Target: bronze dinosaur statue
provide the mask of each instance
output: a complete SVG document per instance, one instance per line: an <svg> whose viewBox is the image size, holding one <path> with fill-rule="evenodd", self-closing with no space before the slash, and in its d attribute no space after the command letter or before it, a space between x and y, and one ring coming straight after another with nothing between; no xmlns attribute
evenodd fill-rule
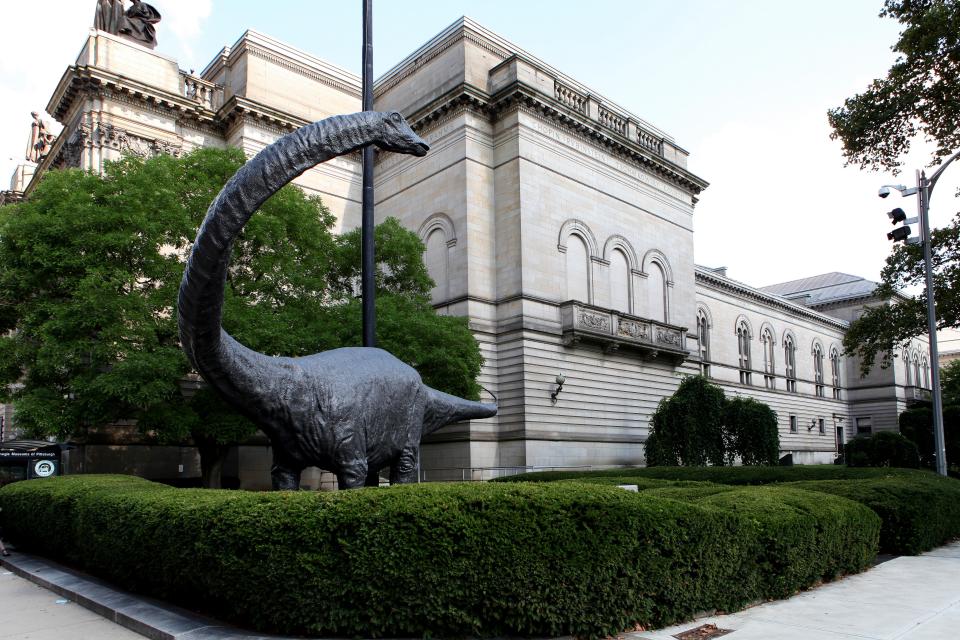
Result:
<svg viewBox="0 0 960 640"><path fill-rule="evenodd" d="M313 465L336 473L340 488L353 488L378 483L378 471L389 465L391 483L415 481L421 437L453 422L496 415L496 405L465 400L427 387L414 369L383 350L375 348L341 348L297 358L267 356L245 347L221 329L224 290L232 243L255 211L276 191L311 167L372 143L388 151L424 156L429 146L415 134L399 113L364 112L317 121L277 140L240 168L212 203L199 230L179 289L178 320L182 346L190 362L212 388L252 421L271 439L273 453L272 481L274 489L298 489L302 469Z"/></svg>

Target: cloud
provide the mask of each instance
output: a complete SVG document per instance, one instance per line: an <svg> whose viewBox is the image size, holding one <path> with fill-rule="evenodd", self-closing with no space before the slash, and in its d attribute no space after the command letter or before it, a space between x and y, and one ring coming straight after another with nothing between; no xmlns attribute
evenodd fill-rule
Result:
<svg viewBox="0 0 960 640"><path fill-rule="evenodd" d="M867 172L845 166L839 142L829 140L829 129L823 109L797 110L767 114L758 119L730 121L721 125L691 150L691 170L711 182L695 211L696 262L709 266L729 266L729 276L756 287L831 271L842 271L877 280L891 245L884 235L891 229L884 212L899 205L915 216L915 201L902 200L894 205L877 197L878 186L889 183L915 184L912 169L897 176ZM922 167L929 146L918 142L907 159L906 168ZM943 215L931 215L934 226L950 221L949 206ZM937 196L946 200L952 189L944 184Z"/></svg>
<svg viewBox="0 0 960 640"><path fill-rule="evenodd" d="M195 56L192 47L193 42L202 34L203 24L212 12L212 0L164 0L163 9L163 15L167 29L176 39L181 51L181 60L193 60Z"/></svg>

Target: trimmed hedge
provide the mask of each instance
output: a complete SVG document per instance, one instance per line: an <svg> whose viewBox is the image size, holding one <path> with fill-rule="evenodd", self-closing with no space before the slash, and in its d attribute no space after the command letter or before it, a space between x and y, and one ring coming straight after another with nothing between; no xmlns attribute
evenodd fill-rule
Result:
<svg viewBox="0 0 960 640"><path fill-rule="evenodd" d="M125 476L71 476L16 483L0 490L0 505L7 535L22 548L68 561L130 589L173 600L261 631L348 636L486 636L519 635L603 637L634 626L666 625L709 609L734 610L751 601L785 594L841 572L864 569L875 553L879 521L870 511L843 498L821 495L812 503L800 490L740 488L727 500L722 493L684 501L586 484L431 484L331 493L297 492L261 493L176 489ZM770 577L778 532L798 528L797 536L830 542L829 559L797 552ZM694 490L698 487L666 483L655 490Z"/></svg>
<svg viewBox="0 0 960 640"><path fill-rule="evenodd" d="M918 449L916 444L901 434L887 431L881 431L868 436L859 436L851 440L845 445L844 456L847 466L854 467L886 467L909 468L915 469L920 467L920 461Z"/></svg>
<svg viewBox="0 0 960 640"><path fill-rule="evenodd" d="M917 473L925 477L933 475L929 472L890 468L850 468L838 465L800 465L791 467L772 466L730 467L647 467L576 471L558 471L527 473L499 478L493 482L548 482L571 479L610 477L637 479L660 479L676 481L700 481L734 485L755 485L812 480L866 479L894 475L903 475L914 477Z"/></svg>
<svg viewBox="0 0 960 640"><path fill-rule="evenodd" d="M836 465L813 465L788 467L663 467L574 472L550 472L526 474L500 479L505 482L550 482L562 480L574 480L599 484L642 484L641 490L649 490L651 494L682 499L685 493L693 497L718 493L706 487L669 489L652 483L673 481L678 487L687 481L712 482L721 485L733 486L774 484L846 497L870 508L881 518L880 551L884 553L913 555L934 548L960 536L960 482L922 470L891 468L847 467Z"/></svg>
<svg viewBox="0 0 960 640"><path fill-rule="evenodd" d="M960 536L960 481L920 472L914 475L887 476L866 480L832 481L813 481L792 483L787 486L845 497L867 506L880 516L883 523L880 534L880 550L884 553L914 555L934 548Z"/></svg>

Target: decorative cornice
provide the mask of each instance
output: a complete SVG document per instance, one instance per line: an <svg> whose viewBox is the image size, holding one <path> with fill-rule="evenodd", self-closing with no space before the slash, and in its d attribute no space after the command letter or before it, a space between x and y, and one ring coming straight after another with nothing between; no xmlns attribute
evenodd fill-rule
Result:
<svg viewBox="0 0 960 640"><path fill-rule="evenodd" d="M217 119L224 124L224 128L228 129L236 123L247 118L254 120L258 125L278 134L283 135L307 125L308 121L288 113L273 109L255 101L235 95L231 97L217 113Z"/></svg>
<svg viewBox="0 0 960 640"><path fill-rule="evenodd" d="M788 301L782 298L765 293L739 282L723 277L704 267L695 266L695 279L697 284L701 284L722 291L735 294L747 299L844 331L850 327L849 323L834 317L820 313L809 308Z"/></svg>
<svg viewBox="0 0 960 640"><path fill-rule="evenodd" d="M422 132L454 112L469 110L493 121L501 117L512 108L523 108L557 125L583 140L597 146L604 151L613 153L618 159L639 167L694 195L699 193L708 186L707 182L665 159L657 157L641 147L614 133L597 125L582 115L576 113L557 101L521 83L514 83L493 96L469 83L462 83L417 111L408 115L408 119L415 131Z"/></svg>
<svg viewBox="0 0 960 640"><path fill-rule="evenodd" d="M609 129L603 127L556 100L520 82L513 82L492 97L489 109L494 120L513 108L529 110L576 134L627 162L638 166L688 192L694 197L710 184L681 167L644 149Z"/></svg>
<svg viewBox="0 0 960 640"><path fill-rule="evenodd" d="M56 91L47 106L47 111L63 124L76 100L82 95L106 97L138 106L143 109L158 114L172 116L179 121L191 121L201 126L215 127L215 112L193 99L138 82L129 78L112 74L96 67L88 66L71 66L64 75Z"/></svg>

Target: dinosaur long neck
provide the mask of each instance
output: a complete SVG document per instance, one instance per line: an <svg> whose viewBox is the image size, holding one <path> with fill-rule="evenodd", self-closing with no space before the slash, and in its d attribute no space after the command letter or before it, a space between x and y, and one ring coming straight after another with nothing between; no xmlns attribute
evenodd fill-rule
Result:
<svg viewBox="0 0 960 640"><path fill-rule="evenodd" d="M225 364L222 360L231 356L230 350L221 348L224 340L221 327L224 289L233 242L252 215L275 192L308 169L331 158L346 154L379 139L383 116L372 111L343 116L336 116L311 124L283 137L266 148L242 167L225 186L210 206L196 238L179 290L178 319L182 345L190 361L214 387Z"/></svg>

